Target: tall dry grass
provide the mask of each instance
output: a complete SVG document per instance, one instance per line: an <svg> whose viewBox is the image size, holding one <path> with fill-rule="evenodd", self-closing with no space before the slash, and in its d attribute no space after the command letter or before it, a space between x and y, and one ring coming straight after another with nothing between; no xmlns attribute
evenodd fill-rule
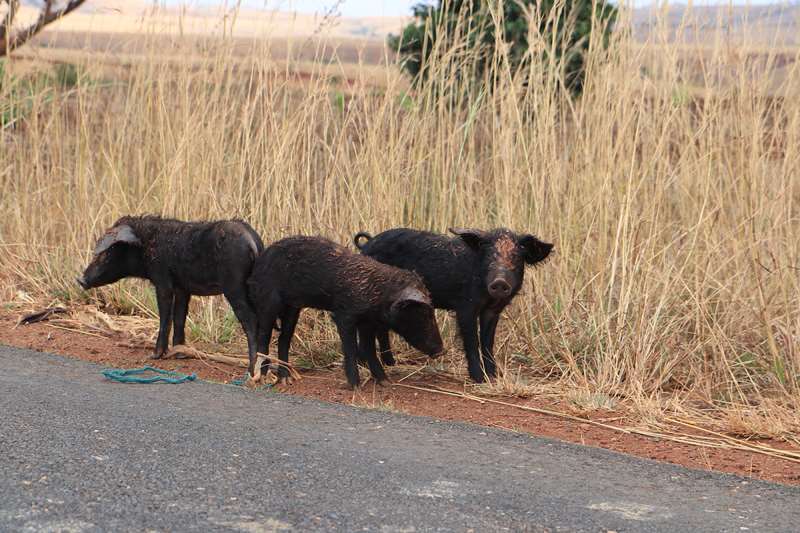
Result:
<svg viewBox="0 0 800 533"><path fill-rule="evenodd" d="M585 94L572 102L558 88L557 65L543 65L526 80L500 75L492 92L471 92L459 85L459 74L469 70L473 60L458 47L439 50L433 78L411 94L397 68L388 69L380 86L357 76L349 86L321 66L298 83L291 61L277 69L264 42L255 41L249 58L234 57L223 38L214 49L191 50L193 61L181 61L181 40L167 53L162 45L151 48L116 79L100 80L100 55L88 54L80 60L84 75L78 86L65 92L45 87L30 98L25 120L0 132L0 262L6 285L38 297L74 301L97 298L124 312L154 312L153 298L146 284L128 281L87 296L72 281L101 231L123 213L157 213L186 219L240 217L250 220L267 242L294 233L322 234L348 244L354 231L406 226L443 231L449 226L507 226L555 242L557 252L547 264L528 272L525 288L501 321L497 352L506 372L495 388L523 392L548 383L566 395L579 391L627 401L643 411L685 407L729 416L731 412L768 412L797 428L800 315L800 105L796 50L761 47L756 61L744 42L732 46L720 31L705 49L686 47L656 37L642 46L617 33L608 50L592 45ZM220 299L207 299L192 311L196 334L227 341L231 323L228 308ZM336 337L314 313L307 313L297 346L310 350L330 350ZM460 343L454 339L445 364L450 371L463 372ZM553 46L542 37L531 34L534 51ZM7 81L0 90L0 102L14 99ZM427 97L433 94L451 94L452 101ZM502 72L503 56L494 59Z"/></svg>

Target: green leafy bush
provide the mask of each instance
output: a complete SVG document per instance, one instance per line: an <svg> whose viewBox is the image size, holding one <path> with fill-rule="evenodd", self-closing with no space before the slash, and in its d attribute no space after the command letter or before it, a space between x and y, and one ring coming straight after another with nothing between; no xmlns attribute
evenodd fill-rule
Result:
<svg viewBox="0 0 800 533"><path fill-rule="evenodd" d="M59 63L54 66L54 75L56 84L63 89L70 89L76 87L80 80L80 71L76 65L71 63Z"/></svg>
<svg viewBox="0 0 800 533"><path fill-rule="evenodd" d="M418 81L429 78L432 57L443 50L460 50L462 54L469 54L471 67L464 72L479 81L492 80L497 74L493 69L507 67L497 60L497 44L502 42L508 67L515 75L536 61L546 61L555 63L564 87L575 93L580 92L584 84L585 62L584 57L590 43L590 36L594 28L602 32L602 42L605 47L618 9L605 0L539 0L439 0L435 5L419 4L413 7L414 21L407 25L400 35L391 35L388 42L391 48L398 52L404 69ZM531 35L541 44L536 51L530 50ZM537 26L530 29L529 21Z"/></svg>

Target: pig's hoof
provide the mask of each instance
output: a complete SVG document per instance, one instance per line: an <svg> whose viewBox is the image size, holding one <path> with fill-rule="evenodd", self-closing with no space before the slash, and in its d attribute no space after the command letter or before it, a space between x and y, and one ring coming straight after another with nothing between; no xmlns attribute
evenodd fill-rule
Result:
<svg viewBox="0 0 800 533"><path fill-rule="evenodd" d="M150 359L154 360L158 360L162 358L163 354L157 353L155 353L150 356Z"/></svg>
<svg viewBox="0 0 800 533"><path fill-rule="evenodd" d="M291 385L293 384L293 380L294 379L289 376L279 377L277 384L282 385Z"/></svg>

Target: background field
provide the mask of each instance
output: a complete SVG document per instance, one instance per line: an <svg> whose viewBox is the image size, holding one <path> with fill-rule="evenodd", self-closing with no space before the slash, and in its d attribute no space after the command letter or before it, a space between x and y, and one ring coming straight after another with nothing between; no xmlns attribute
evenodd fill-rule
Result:
<svg viewBox="0 0 800 533"><path fill-rule="evenodd" d="M0 260L3 300L10 305L34 302L94 303L108 312L154 317L155 302L149 286L131 280L87 295L73 283L99 233L121 214L150 212L189 219L239 216L251 221L267 242L292 233L322 234L348 244L355 231L407 226L443 231L449 226L507 226L555 242L557 252L548 263L528 272L525 288L501 321L497 348L505 376L481 392L523 394L549 392L581 405L625 408L647 420L678 411L706 418L738 433L797 439L800 401L800 269L798 50L779 33L741 27L734 35L724 24L703 31L702 43L681 38L683 22L631 35L618 32L608 52L592 47L585 95L575 102L564 97L555 83L502 77L492 92L468 93L456 76L472 59L442 50L431 82L412 91L382 43L326 34L326 24L295 36L244 35L214 30L189 34L158 29L158 13L121 32L99 32L91 27L48 33L5 63L0 89ZM240 349L241 335L227 304L217 298L193 302L190 339ZM307 312L295 344L297 351L319 361L336 359L337 339L327 320ZM435 368L463 377L465 364L450 320L443 315L443 330L450 340L448 353ZM456 96L453 105L429 97L444 91Z"/></svg>

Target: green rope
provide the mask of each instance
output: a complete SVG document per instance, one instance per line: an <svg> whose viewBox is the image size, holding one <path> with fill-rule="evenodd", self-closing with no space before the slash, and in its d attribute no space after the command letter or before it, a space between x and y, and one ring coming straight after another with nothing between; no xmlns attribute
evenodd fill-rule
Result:
<svg viewBox="0 0 800 533"><path fill-rule="evenodd" d="M101 372L107 379L123 383L134 383L147 384L161 382L171 384L178 384L198 379L196 374L186 375L171 371L159 369L150 366L146 366L139 369L108 369ZM157 374L145 377L140 375L149 372Z"/></svg>

